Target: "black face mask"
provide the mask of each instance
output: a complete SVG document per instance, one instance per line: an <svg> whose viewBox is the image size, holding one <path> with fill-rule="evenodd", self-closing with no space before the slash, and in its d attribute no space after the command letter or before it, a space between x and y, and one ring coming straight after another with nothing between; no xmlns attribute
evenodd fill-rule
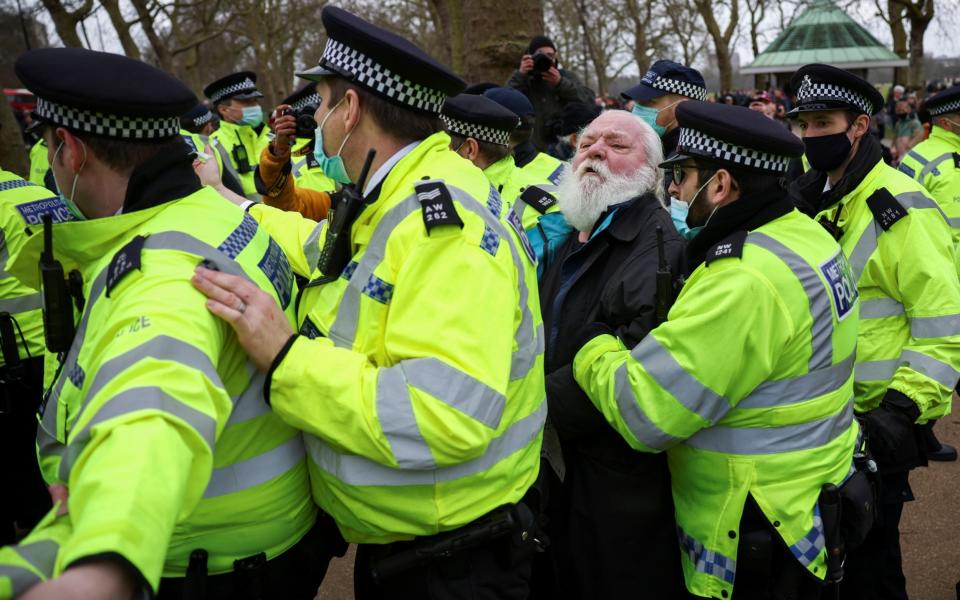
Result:
<svg viewBox="0 0 960 600"><path fill-rule="evenodd" d="M849 155L852 144L845 131L839 133L814 137L808 137L803 139L805 146L805 154L811 166L817 171L830 171L840 166Z"/></svg>

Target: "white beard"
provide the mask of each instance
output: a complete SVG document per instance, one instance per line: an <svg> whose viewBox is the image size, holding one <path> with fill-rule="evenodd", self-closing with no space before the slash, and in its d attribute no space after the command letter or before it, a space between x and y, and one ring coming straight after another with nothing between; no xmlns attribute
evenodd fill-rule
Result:
<svg viewBox="0 0 960 600"><path fill-rule="evenodd" d="M608 207L652 191L660 198L659 172L655 166L644 166L631 175L613 175L604 161L589 159L583 161L576 170L568 169L564 171L558 184L557 199L559 207L567 222L578 231L585 232L591 231L600 216ZM588 168L600 175L586 175Z"/></svg>

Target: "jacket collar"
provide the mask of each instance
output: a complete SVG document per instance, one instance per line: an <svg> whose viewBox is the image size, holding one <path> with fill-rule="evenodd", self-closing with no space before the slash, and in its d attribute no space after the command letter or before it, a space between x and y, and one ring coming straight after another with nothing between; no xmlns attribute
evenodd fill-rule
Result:
<svg viewBox="0 0 960 600"><path fill-rule="evenodd" d="M647 193L630 199L624 202L609 206L600 216L591 234L591 239L605 232L613 238L621 242L633 242L640 233L643 224L655 210L662 210L661 204L653 193Z"/></svg>
<svg viewBox="0 0 960 600"><path fill-rule="evenodd" d="M498 192L502 190L506 186L517 167L514 162L514 157L509 154L496 162L490 165L483 171L487 178Z"/></svg>
<svg viewBox="0 0 960 600"><path fill-rule="evenodd" d="M938 126L934 126L931 131L930 138L940 139L949 144L954 149L960 150L960 135L945 129Z"/></svg>
<svg viewBox="0 0 960 600"><path fill-rule="evenodd" d="M515 164L519 169L524 167L535 159L539 152L536 147L532 142L528 141L515 147L513 151L513 155L515 160Z"/></svg>
<svg viewBox="0 0 960 600"><path fill-rule="evenodd" d="M122 213L133 212L158 205L187 196L199 190L202 186L192 167L192 159L187 152L187 147L184 143L182 153L162 153L136 167L131 174L123 204Z"/></svg>

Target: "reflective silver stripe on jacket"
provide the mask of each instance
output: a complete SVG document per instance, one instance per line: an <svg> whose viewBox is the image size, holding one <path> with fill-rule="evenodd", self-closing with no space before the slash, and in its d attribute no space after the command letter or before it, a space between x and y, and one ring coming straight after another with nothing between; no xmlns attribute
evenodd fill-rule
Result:
<svg viewBox="0 0 960 600"><path fill-rule="evenodd" d="M341 454L321 440L307 435L305 441L308 453L317 467L339 481L352 486L401 486L432 485L478 474L488 470L503 460L527 447L541 434L546 418L547 404L544 398L534 412L515 422L497 437L491 440L483 454L475 459L460 464L444 467L421 469L392 468L357 455Z"/></svg>
<svg viewBox="0 0 960 600"><path fill-rule="evenodd" d="M435 358L407 359L392 367L379 370L376 395L377 417L383 431L389 442L395 458L402 469L431 469L436 467L432 453L421 433L415 416L408 386L421 390L473 419L494 430L498 429L506 402L505 396L464 372Z"/></svg>
<svg viewBox="0 0 960 600"><path fill-rule="evenodd" d="M855 366L855 377L857 382L876 381L890 381L899 366L903 365L936 381L947 388L953 388L957 382L958 373L951 365L912 350L904 350L900 358L896 359L863 362Z"/></svg>
<svg viewBox="0 0 960 600"><path fill-rule="evenodd" d="M832 340L834 315L829 298L830 294L820 277L807 261L780 242L763 233L753 232L748 235L746 243L761 247L775 255L791 270L801 284L808 299L810 315L812 320L811 334L812 350L808 365L809 371L831 367L833 363L833 345Z"/></svg>
<svg viewBox="0 0 960 600"><path fill-rule="evenodd" d="M938 167L944 161L953 158L953 153L945 153L929 161L924 160L921 162L922 157L916 151L911 151L908 155L918 160L923 166L918 179L921 180L931 173L935 176L939 176L940 174Z"/></svg>
<svg viewBox="0 0 960 600"><path fill-rule="evenodd" d="M758 427L752 428L716 426L701 430L684 443L688 446L702 450L728 454L753 455L777 454L819 448L829 443L847 431L853 420L853 397L842 410L832 415L804 423L773 427Z"/></svg>
<svg viewBox="0 0 960 600"><path fill-rule="evenodd" d="M0 312L6 312L14 315L25 312L42 308L42 294L39 292L12 298L10 298L0 300Z"/></svg>
<svg viewBox="0 0 960 600"><path fill-rule="evenodd" d="M30 588L44 580L52 579L56 560L59 549L59 545L54 540L41 540L30 543L11 546L10 548L37 571L43 574L42 579L33 572L25 568L11 565L0 565L0 577L6 577L10 578L13 596L16 597L24 593Z"/></svg>
<svg viewBox="0 0 960 600"><path fill-rule="evenodd" d="M309 235L303 246L305 260L309 267L309 272L304 275L309 278L312 274L312 271L316 269L320 258L321 250L319 242L320 233L327 222L325 218L316 225Z"/></svg>
<svg viewBox="0 0 960 600"><path fill-rule="evenodd" d="M203 496L205 499L243 491L267 482L286 473L301 464L305 456L302 435L298 433L279 446L237 463L214 469Z"/></svg>
<svg viewBox="0 0 960 600"><path fill-rule="evenodd" d="M860 320L869 319L882 318L905 315L905 311L903 305L899 302L891 298L878 298L876 299L861 301Z"/></svg>
<svg viewBox="0 0 960 600"><path fill-rule="evenodd" d="M930 317L910 317L911 336L914 338L936 338L960 335L960 315L956 314Z"/></svg>
<svg viewBox="0 0 960 600"><path fill-rule="evenodd" d="M737 408L771 408L799 403L836 391L844 385L853 373L855 361L855 352L846 359L835 365L809 372L803 375L777 380L767 381L759 385L745 398L737 404Z"/></svg>
<svg viewBox="0 0 960 600"><path fill-rule="evenodd" d="M383 260L390 235L403 220L422 207L414 193L386 212L377 225L366 249L349 278L328 336L337 347L352 348L356 338L359 319L360 300L363 288L377 267ZM510 380L522 379L535 364L537 356L543 353L543 330L541 325L534 330L532 313L529 308L529 292L524 275L523 264L515 243L503 224L484 206L471 196L455 187L447 186L452 197L466 209L480 216L488 227L504 239L509 240L508 246L517 272L521 313L521 323L516 332L517 351L512 358Z"/></svg>
<svg viewBox="0 0 960 600"><path fill-rule="evenodd" d="M850 253L849 260L855 278L858 283L869 259L877 249L878 237L884 230L872 217L866 228ZM905 192L894 197L905 209L914 208L922 209L935 208L947 222L948 218L936 202L921 192Z"/></svg>

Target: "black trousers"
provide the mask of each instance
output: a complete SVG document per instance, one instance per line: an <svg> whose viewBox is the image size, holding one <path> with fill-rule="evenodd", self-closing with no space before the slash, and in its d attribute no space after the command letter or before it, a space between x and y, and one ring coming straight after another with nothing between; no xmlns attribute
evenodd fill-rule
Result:
<svg viewBox="0 0 960 600"><path fill-rule="evenodd" d="M187 578L162 578L156 600L313 600L324 578L330 561L335 556L343 556L347 546L331 518L321 512L315 525L300 541L287 551L264 564L258 572L236 570L231 573L206 576L202 584L202 593L197 593L198 585Z"/></svg>
<svg viewBox="0 0 960 600"><path fill-rule="evenodd" d="M36 453L37 411L42 397L43 357L36 357L22 362L22 377L18 380L0 384L0 454L3 458L3 468L0 476L9 487L4 486L7 492L0 494L0 546L15 542L15 529L30 530L50 510L51 502L46 485L41 476Z"/></svg>
<svg viewBox="0 0 960 600"><path fill-rule="evenodd" d="M879 519L862 545L848 554L844 569L844 579L841 585L841 599L846 600L907 600L906 585L902 567L900 544L899 525L905 502L914 500L908 479L909 472L903 472L881 475L881 502Z"/></svg>
<svg viewBox="0 0 960 600"><path fill-rule="evenodd" d="M466 549L449 558L439 559L427 565L415 567L378 582L372 576L371 564L377 560L404 551L418 541L393 543L382 545L358 545L354 573L355 594L356 600L525 600L529 595L533 552L514 546L510 535L477 547Z"/></svg>

